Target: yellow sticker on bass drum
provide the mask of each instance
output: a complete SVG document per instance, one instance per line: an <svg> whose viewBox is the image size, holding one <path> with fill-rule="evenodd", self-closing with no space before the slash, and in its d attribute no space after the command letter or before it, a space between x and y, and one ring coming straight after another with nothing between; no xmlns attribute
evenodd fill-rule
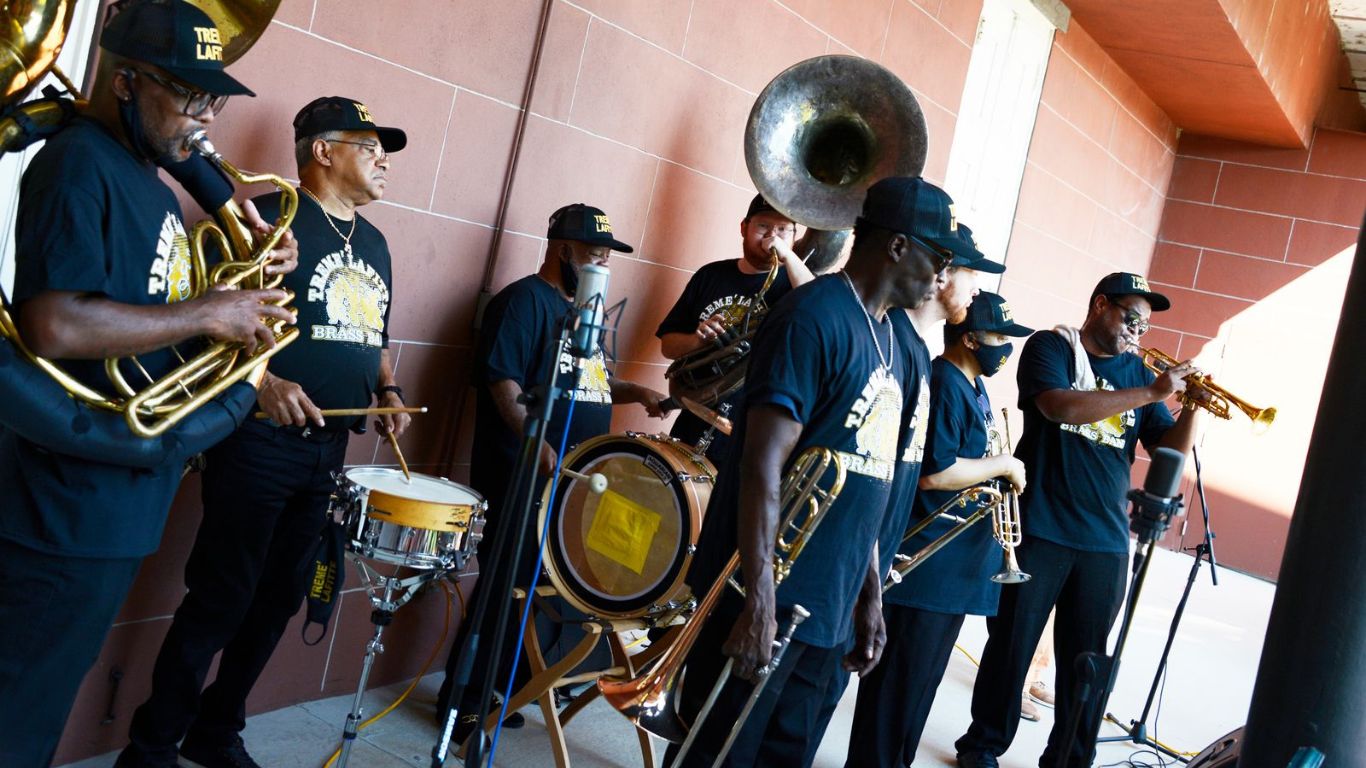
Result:
<svg viewBox="0 0 1366 768"><path fill-rule="evenodd" d="M662 519L661 515L611 490L607 490L602 495L586 538L586 547L639 574L643 572L655 536L659 529Z"/></svg>

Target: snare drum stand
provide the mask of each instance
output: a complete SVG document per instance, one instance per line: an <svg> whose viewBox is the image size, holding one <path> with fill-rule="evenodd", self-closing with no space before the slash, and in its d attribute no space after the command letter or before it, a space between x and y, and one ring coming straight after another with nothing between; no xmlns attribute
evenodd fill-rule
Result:
<svg viewBox="0 0 1366 768"><path fill-rule="evenodd" d="M395 611L412 599L421 586L446 574L445 569L432 569L402 579L381 574L357 555L349 553L357 566L373 608L370 619L374 626L374 632L367 646L356 693L344 727L343 740L336 768L345 768L363 717L362 700L376 655L384 652L381 636L384 630L392 621Z"/></svg>

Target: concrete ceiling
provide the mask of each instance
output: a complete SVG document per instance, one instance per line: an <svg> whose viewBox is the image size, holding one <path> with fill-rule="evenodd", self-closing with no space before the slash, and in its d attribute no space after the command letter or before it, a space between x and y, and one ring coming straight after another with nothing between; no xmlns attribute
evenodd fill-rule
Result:
<svg viewBox="0 0 1366 768"><path fill-rule="evenodd" d="M1331 14L1340 31L1343 49L1348 58L1355 87L1359 89L1358 96L1364 106L1366 106L1366 0L1329 0Z"/></svg>

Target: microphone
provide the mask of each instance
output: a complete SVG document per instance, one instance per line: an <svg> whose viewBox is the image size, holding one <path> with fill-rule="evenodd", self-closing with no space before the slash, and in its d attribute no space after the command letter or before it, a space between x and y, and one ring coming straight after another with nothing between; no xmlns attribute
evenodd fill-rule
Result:
<svg viewBox="0 0 1366 768"><path fill-rule="evenodd" d="M1181 497L1177 494L1185 459L1185 455L1171 448L1161 447L1154 451L1151 465L1142 489L1133 489L1127 494L1133 505L1131 516L1131 530L1138 535L1141 545L1160 538L1165 534L1174 515L1180 514L1183 505Z"/></svg>
<svg viewBox="0 0 1366 768"><path fill-rule="evenodd" d="M578 283L573 303L574 322L569 347L571 354L577 358L590 358L597 350L604 320L606 305L606 296L609 279L609 270L602 266L589 264L579 268Z"/></svg>

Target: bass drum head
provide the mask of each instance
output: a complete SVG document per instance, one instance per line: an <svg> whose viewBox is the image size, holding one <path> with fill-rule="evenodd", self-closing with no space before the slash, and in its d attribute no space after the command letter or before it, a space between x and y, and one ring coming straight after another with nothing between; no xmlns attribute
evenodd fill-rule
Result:
<svg viewBox="0 0 1366 768"><path fill-rule="evenodd" d="M1203 750L1188 764L1188 768L1234 768L1239 760L1244 728L1240 727L1225 735Z"/></svg>
<svg viewBox="0 0 1366 768"><path fill-rule="evenodd" d="M680 588L695 545L713 474L709 462L667 437L609 435L586 441L567 456L564 467L585 475L601 473L609 483L602 494L594 493L584 481L565 475L561 477L553 503L542 504L542 527L547 509L552 514L545 557L547 572L564 599L589 615L602 618L631 618L649 614L652 607L668 601Z"/></svg>

